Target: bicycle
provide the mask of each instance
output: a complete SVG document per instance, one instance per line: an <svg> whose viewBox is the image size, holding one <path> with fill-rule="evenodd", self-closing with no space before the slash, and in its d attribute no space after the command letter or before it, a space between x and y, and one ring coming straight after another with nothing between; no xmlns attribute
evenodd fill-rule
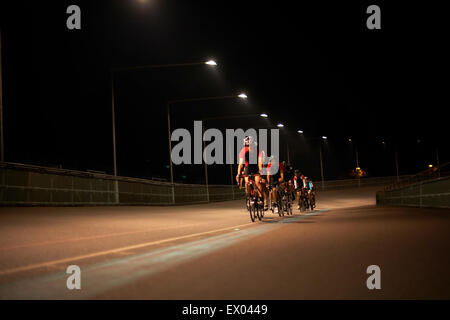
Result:
<svg viewBox="0 0 450 320"><path fill-rule="evenodd" d="M307 192L305 188L302 188L300 194L300 211L302 212L306 211L309 207Z"/></svg>
<svg viewBox="0 0 450 320"><path fill-rule="evenodd" d="M278 190L277 197L279 200L280 205L280 209L279 213L281 212L280 216L284 216L284 212L288 215L292 215L293 214L292 205L291 193L286 189L286 185L283 183L279 188Z"/></svg>
<svg viewBox="0 0 450 320"><path fill-rule="evenodd" d="M280 199L279 194L278 185L270 185L268 186L269 192L269 199L270 209L274 215L275 211L275 208L277 208L277 212L280 217L284 215L283 211L282 210L281 203L280 201L275 201L272 196L272 192L271 192L273 188L276 188L275 192L277 193L277 198L278 200Z"/></svg>
<svg viewBox="0 0 450 320"><path fill-rule="evenodd" d="M247 190L246 201L246 207L249 212L252 223L257 220L261 221L264 215L264 202L261 206L261 198L258 193L255 183L254 179L254 175L249 175L248 178Z"/></svg>
<svg viewBox="0 0 450 320"><path fill-rule="evenodd" d="M316 206L315 199L315 195L313 191L311 190L309 194L309 201L311 210L314 210Z"/></svg>

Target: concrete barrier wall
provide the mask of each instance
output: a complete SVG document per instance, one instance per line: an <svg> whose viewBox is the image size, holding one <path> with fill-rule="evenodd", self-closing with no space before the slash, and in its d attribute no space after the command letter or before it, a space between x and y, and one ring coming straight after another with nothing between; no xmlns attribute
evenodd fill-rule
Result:
<svg viewBox="0 0 450 320"><path fill-rule="evenodd" d="M392 190L377 191L376 201L378 205L401 206L426 207L446 208L450 208L450 177L444 177L446 178L441 178L420 182Z"/></svg>

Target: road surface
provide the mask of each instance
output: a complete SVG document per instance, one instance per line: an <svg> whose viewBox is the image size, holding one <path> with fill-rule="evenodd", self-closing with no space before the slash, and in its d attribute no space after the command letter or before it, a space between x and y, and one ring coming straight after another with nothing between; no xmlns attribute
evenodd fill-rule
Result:
<svg viewBox="0 0 450 320"><path fill-rule="evenodd" d="M450 299L450 293L450 211L445 209L375 207L375 188L363 188L323 192L318 194L318 208L314 211L283 218L267 212L263 222L251 223L242 201L171 207L74 207L0 208L0 299ZM66 270L69 265L78 265L81 271L81 290L69 290L66 285L67 277ZM381 272L381 290L369 290L365 284L369 275L365 271L369 265L379 265Z"/></svg>

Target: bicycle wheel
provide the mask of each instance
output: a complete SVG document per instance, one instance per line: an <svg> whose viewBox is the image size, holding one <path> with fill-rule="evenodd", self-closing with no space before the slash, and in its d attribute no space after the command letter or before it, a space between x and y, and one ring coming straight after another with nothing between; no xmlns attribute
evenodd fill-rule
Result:
<svg viewBox="0 0 450 320"><path fill-rule="evenodd" d="M265 205L264 198L261 198L262 202L262 205L260 207L260 214L261 220L264 216L265 212Z"/></svg>
<svg viewBox="0 0 450 320"><path fill-rule="evenodd" d="M286 215L284 214L286 213L287 215L287 206L285 197L283 196L281 199L281 208L282 216Z"/></svg>
<svg viewBox="0 0 450 320"><path fill-rule="evenodd" d="M292 201L289 201L289 214L292 215L293 215L293 205Z"/></svg>
<svg viewBox="0 0 450 320"><path fill-rule="evenodd" d="M250 200L249 196L247 194L246 201L246 207L249 212L251 211Z"/></svg>
<svg viewBox="0 0 450 320"><path fill-rule="evenodd" d="M255 204L251 204L249 212L250 214L251 221L254 222L255 220L256 214L255 209L256 211L256 207Z"/></svg>
<svg viewBox="0 0 450 320"><path fill-rule="evenodd" d="M303 212L306 210L305 203L305 201L303 192L302 191L300 202L300 211Z"/></svg>
<svg viewBox="0 0 450 320"><path fill-rule="evenodd" d="M280 217L284 216L283 210L282 206L281 201L278 201L277 205L278 209L278 213Z"/></svg>
<svg viewBox="0 0 450 320"><path fill-rule="evenodd" d="M263 216L263 209L265 209L261 207L259 203L257 205L257 217L259 221L261 221Z"/></svg>

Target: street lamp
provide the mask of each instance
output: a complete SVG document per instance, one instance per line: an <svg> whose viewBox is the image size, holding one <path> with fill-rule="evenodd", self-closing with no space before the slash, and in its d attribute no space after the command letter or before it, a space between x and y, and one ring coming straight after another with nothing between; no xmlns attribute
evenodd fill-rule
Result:
<svg viewBox="0 0 450 320"><path fill-rule="evenodd" d="M262 116L260 117L266 118L269 116L265 113L263 113L259 115Z"/></svg>
<svg viewBox="0 0 450 320"><path fill-rule="evenodd" d="M239 98L246 99L248 98L246 94L244 93L240 93L238 96Z"/></svg>
<svg viewBox="0 0 450 320"><path fill-rule="evenodd" d="M303 131L301 130L296 131L301 134L303 134Z"/></svg>
<svg viewBox="0 0 450 320"><path fill-rule="evenodd" d="M277 127L282 128L285 126L281 123L279 123L278 122Z"/></svg>
<svg viewBox="0 0 450 320"><path fill-rule="evenodd" d="M119 194L117 176L117 162L116 141L115 118L115 106L114 83L114 76L115 72L143 69L171 68L189 66L202 65L206 64L210 66L216 66L217 64L214 60L210 60L205 62L194 62L188 63L170 64L148 65L114 68L110 69L111 79L111 93L112 115L112 124L113 146L113 163L115 182L115 202L118 203L119 201Z"/></svg>

